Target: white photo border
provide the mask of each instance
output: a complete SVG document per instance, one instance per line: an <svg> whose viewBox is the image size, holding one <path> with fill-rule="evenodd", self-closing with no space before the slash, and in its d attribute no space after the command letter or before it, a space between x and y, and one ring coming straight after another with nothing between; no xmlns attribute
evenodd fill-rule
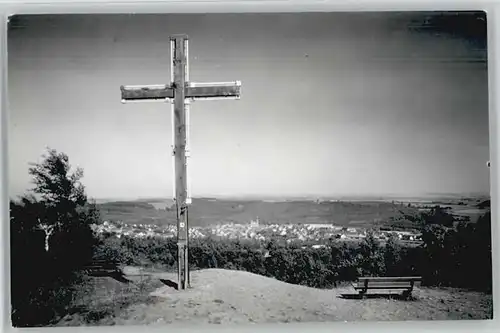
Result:
<svg viewBox="0 0 500 333"><path fill-rule="evenodd" d="M155 1L111 0L81 0L77 1L59 0L34 0L4 1L0 0L0 57L1 61L0 86L1 124L0 128L1 146L0 184L2 241L0 248L0 255L3 260L2 270L0 277L2 307L0 314L2 330L8 331L13 330L10 319L10 268L8 198L8 156L7 109L8 105L7 84L7 21L10 14L92 14L190 13L273 12L384 11L480 10L486 11L488 28L489 111L490 147L490 188L492 207L493 290L494 302L492 320L477 321L459 320L455 321L353 322L347 323L339 322L284 324L261 324L230 326L217 325L192 327L171 325L152 328L143 326L77 327L66 329L76 332L134 332L141 330L180 332L271 332L371 332L434 332L438 333L454 332L500 332L500 243L500 229L497 222L499 217L498 206L498 178L500 159L498 155L499 145L499 104L500 88L499 84L500 70L500 1L430 0L413 1L393 0L362 0L358 1L308 0L299 1L275 0L234 1L200 0ZM63 328L39 328L44 332L62 332ZM38 331L36 327L30 331Z"/></svg>

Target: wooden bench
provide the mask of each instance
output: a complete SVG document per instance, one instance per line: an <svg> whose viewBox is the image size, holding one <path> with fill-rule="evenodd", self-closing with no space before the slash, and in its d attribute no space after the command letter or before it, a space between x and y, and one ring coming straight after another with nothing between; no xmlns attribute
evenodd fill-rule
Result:
<svg viewBox="0 0 500 333"><path fill-rule="evenodd" d="M421 277L361 277L353 286L355 290L358 290L360 295L365 295L367 291L371 289L388 290L403 290L403 296L408 297L410 296L413 290L415 283L421 281Z"/></svg>
<svg viewBox="0 0 500 333"><path fill-rule="evenodd" d="M85 271L91 275L92 276L105 276L111 273L117 273L120 271L119 267L119 263L113 261L101 260L94 260L94 261L85 267Z"/></svg>

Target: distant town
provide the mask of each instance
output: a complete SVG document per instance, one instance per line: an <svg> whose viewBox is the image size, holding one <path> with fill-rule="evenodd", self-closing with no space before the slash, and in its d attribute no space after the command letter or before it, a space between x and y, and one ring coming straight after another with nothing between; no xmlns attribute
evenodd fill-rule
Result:
<svg viewBox="0 0 500 333"><path fill-rule="evenodd" d="M189 237L192 239L201 239L209 237L213 237L225 239L246 239L260 241L264 242L273 239L284 239L287 243L308 241L313 242L318 242L312 247L320 247L325 245L321 242L327 240L350 241L356 241L365 238L368 230L364 228L360 228L337 226L330 224L261 224L258 218L246 224L227 223L204 227L189 227ZM94 230L99 233L107 233L115 236L119 238L126 236L136 238L146 238L150 237L171 238L176 237L177 227L173 225L129 224L118 221L104 221L103 224L94 226ZM374 234L374 238L384 242L391 234L401 241L416 244L421 244L421 233L417 233L409 231L373 230Z"/></svg>

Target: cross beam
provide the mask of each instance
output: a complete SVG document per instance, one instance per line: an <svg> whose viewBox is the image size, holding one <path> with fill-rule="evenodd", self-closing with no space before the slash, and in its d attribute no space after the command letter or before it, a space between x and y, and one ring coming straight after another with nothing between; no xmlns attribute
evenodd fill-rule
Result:
<svg viewBox="0 0 500 333"><path fill-rule="evenodd" d="M188 187L187 166L187 161L189 150L188 128L189 124L189 102L203 99L240 99L241 85L240 81L230 82L208 83L195 83L189 82L188 60L188 37L184 35L170 36L171 52L171 83L166 85L120 86L122 102L167 101L172 103L172 124L175 186L174 187L174 199L176 204L177 216L178 274L178 289L185 289L190 286L188 254L189 233L188 222L188 205L191 201Z"/></svg>
<svg viewBox="0 0 500 333"><path fill-rule="evenodd" d="M193 83L188 83L184 90L185 98L192 100L205 99L233 98L237 99L240 95L241 84L237 81L236 82L210 83L197 84ZM163 100L170 100L174 99L175 93L175 88L171 85L151 85L147 86L121 86L122 96L122 100L126 101Z"/></svg>

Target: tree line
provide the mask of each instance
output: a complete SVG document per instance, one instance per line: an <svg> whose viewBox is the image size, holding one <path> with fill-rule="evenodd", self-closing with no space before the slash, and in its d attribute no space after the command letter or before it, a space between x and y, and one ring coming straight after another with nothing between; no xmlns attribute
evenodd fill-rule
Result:
<svg viewBox="0 0 500 333"><path fill-rule="evenodd" d="M354 281L361 276L422 276L422 285L429 286L458 287L487 292L491 292L492 284L491 238L491 215L487 213L479 219L477 223L461 223L451 228L436 224L427 224L422 231L423 245L416 247L403 246L393 235L382 245L370 231L361 242L340 242L332 239L321 248L303 247L303 243L293 243L289 244L270 241L264 244L257 242L232 240L196 239L190 240L189 261L191 270L213 268L242 270L278 279L285 282L319 288L330 288L344 282ZM157 237L139 238L124 236L118 238L112 235L103 235L103 241L108 255L119 260L126 265L154 265L175 271L177 250L175 239L165 239Z"/></svg>

